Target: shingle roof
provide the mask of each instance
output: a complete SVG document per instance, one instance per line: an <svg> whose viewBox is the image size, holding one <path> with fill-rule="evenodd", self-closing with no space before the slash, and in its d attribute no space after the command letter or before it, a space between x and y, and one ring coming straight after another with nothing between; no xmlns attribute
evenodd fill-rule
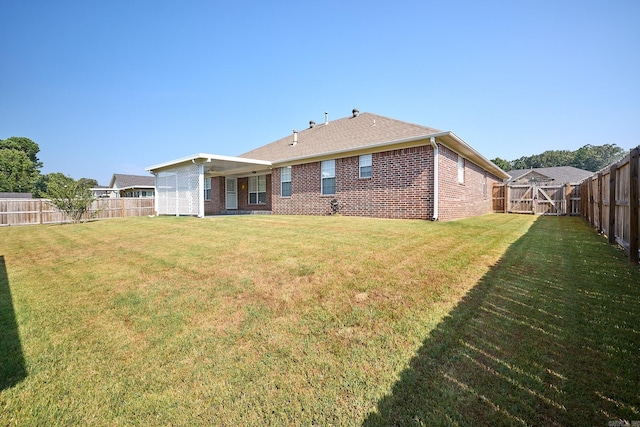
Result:
<svg viewBox="0 0 640 427"><path fill-rule="evenodd" d="M293 145L294 137L293 133L286 137L240 155L239 157L263 160L274 162L292 159L310 157L327 153L353 150L379 144L441 133L439 130L394 119L370 113L362 113L358 115L335 120L326 124L322 123L298 132L297 139L297 144Z"/></svg>
<svg viewBox="0 0 640 427"><path fill-rule="evenodd" d="M117 188L147 187L155 187L155 177L151 176L130 175L124 174L114 174L109 187L113 188L115 184Z"/></svg>
<svg viewBox="0 0 640 427"><path fill-rule="evenodd" d="M508 174L512 177L509 182L517 180L527 174L532 172L532 171L550 178L556 183L560 184L569 183L578 183L595 174L592 172L569 166L559 166L561 167L537 168L509 171Z"/></svg>

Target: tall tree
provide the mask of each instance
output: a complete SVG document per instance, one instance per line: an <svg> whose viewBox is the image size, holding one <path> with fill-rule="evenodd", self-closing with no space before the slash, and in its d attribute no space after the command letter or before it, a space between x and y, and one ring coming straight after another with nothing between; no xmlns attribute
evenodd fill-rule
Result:
<svg viewBox="0 0 640 427"><path fill-rule="evenodd" d="M492 161L492 162L503 170L508 171L513 169L510 162L501 158L498 157L490 161Z"/></svg>
<svg viewBox="0 0 640 427"><path fill-rule="evenodd" d="M36 157L39 150L38 144L28 138L22 137L11 137L4 140L0 140L0 191L7 192L33 192L43 163Z"/></svg>
<svg viewBox="0 0 640 427"><path fill-rule="evenodd" d="M39 176L39 172L35 165L25 152L14 149L5 149L0 149L0 192L14 192L27 193L35 191L35 183Z"/></svg>
<svg viewBox="0 0 640 427"><path fill-rule="evenodd" d="M518 159L511 161L505 161L510 167L504 170L512 170L551 167L564 166L571 166L590 171L595 172L609 165L622 158L627 153L623 149L614 144L607 144L600 146L593 146L588 144L575 151L565 150L549 150L542 153L530 156L524 156ZM495 159L501 161L501 158Z"/></svg>
<svg viewBox="0 0 640 427"><path fill-rule="evenodd" d="M595 146L587 144L576 151L571 165L575 167L595 172L623 158L626 154L625 150L613 144L607 144L600 146Z"/></svg>
<svg viewBox="0 0 640 427"><path fill-rule="evenodd" d="M41 169L43 165L41 161L38 159L37 155L40 150L38 144L28 138L24 137L17 137L13 136L4 140L0 140L0 149L12 149L24 152L33 163L36 169Z"/></svg>

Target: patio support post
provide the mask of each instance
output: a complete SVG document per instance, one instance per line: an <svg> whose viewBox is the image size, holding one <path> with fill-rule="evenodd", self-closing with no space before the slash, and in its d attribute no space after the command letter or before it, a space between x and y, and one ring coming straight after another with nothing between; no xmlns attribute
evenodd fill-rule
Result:
<svg viewBox="0 0 640 427"><path fill-rule="evenodd" d="M198 182L198 217L202 218L205 216L204 205L204 165L199 163Z"/></svg>

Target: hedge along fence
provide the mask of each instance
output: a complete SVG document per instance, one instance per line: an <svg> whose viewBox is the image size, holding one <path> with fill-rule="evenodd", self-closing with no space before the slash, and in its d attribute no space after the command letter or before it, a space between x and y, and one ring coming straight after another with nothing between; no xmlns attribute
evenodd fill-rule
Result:
<svg viewBox="0 0 640 427"><path fill-rule="evenodd" d="M70 222L69 218L55 207L49 199L0 199L0 226L15 225L49 224ZM86 219L118 218L151 215L155 214L155 198L116 198L114 199L99 199L93 202Z"/></svg>
<svg viewBox="0 0 640 427"><path fill-rule="evenodd" d="M640 146L631 150L625 158L588 178L581 183L581 191L582 195L581 206L582 216L594 227L607 236L610 243L616 243L620 245L628 252L630 263L637 264L639 260L640 198L639 168Z"/></svg>

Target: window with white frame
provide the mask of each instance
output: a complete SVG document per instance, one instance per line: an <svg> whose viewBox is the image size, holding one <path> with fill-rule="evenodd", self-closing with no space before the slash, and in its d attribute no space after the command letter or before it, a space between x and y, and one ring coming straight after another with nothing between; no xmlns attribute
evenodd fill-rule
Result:
<svg viewBox="0 0 640 427"><path fill-rule="evenodd" d="M372 154L359 155L359 178L370 178L372 175Z"/></svg>
<svg viewBox="0 0 640 427"><path fill-rule="evenodd" d="M335 160L327 160L321 162L321 195L331 195L335 194Z"/></svg>
<svg viewBox="0 0 640 427"><path fill-rule="evenodd" d="M291 166L286 166L281 168L281 197L290 197L292 192L291 184Z"/></svg>
<svg viewBox="0 0 640 427"><path fill-rule="evenodd" d="M249 187L249 204L266 204L266 178L265 174L260 176L251 176L248 183Z"/></svg>
<svg viewBox="0 0 640 427"><path fill-rule="evenodd" d="M208 200L207 201L211 200L211 177L207 178L205 178L204 183L204 200Z"/></svg>
<svg viewBox="0 0 640 427"><path fill-rule="evenodd" d="M459 185L464 183L465 173L465 161L463 157L459 156L458 157L458 181Z"/></svg>

